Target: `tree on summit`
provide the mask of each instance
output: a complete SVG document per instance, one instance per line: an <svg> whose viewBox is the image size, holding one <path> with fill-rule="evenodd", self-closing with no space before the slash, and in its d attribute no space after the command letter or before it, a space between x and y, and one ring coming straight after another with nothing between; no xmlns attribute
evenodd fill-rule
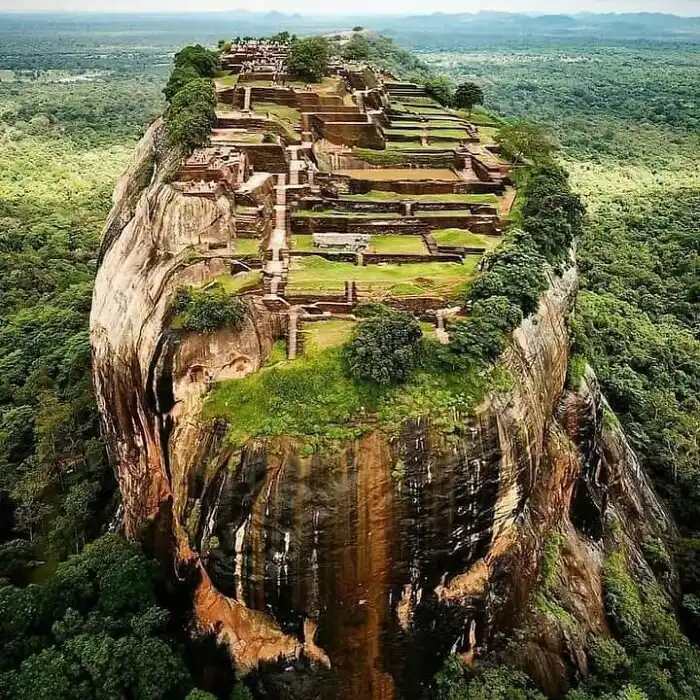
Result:
<svg viewBox="0 0 700 700"><path fill-rule="evenodd" d="M483 104L484 100L484 96L482 88L474 82L462 82L457 88L454 95L454 106L461 109L467 109L470 115L474 106Z"/></svg>
<svg viewBox="0 0 700 700"><path fill-rule="evenodd" d="M292 41L287 64L290 76L313 82L318 82L326 75L330 56L330 47L326 38L319 36Z"/></svg>

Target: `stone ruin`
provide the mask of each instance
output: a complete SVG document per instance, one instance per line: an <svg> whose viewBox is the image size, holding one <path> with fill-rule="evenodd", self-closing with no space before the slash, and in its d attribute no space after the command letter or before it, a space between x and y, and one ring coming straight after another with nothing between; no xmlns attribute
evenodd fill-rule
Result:
<svg viewBox="0 0 700 700"><path fill-rule="evenodd" d="M351 233L314 233L312 236L313 247L320 249L341 249L350 252L359 252L366 249L369 245L371 240L371 234Z"/></svg>

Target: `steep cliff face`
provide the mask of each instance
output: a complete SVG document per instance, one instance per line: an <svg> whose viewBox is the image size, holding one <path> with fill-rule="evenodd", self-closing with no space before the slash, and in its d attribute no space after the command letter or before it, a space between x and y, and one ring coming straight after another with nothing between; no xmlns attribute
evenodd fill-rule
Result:
<svg viewBox="0 0 700 700"><path fill-rule="evenodd" d="M600 571L607 540L606 518L619 521L628 551L644 566L639 547L645 537L670 527L614 421L603 420L605 405L591 372L576 391L565 390L569 344L566 323L577 290L575 269L553 279L536 315L522 323L502 361L512 378L511 389L490 396L448 441L431 427L429 417L406 425L400 435L389 437L378 430L331 453L307 455L302 445L284 437L254 442L237 452L227 445L221 429L200 417L203 397L212 381L257 371L284 330L282 319L254 303L242 332L176 336L169 331L168 303L177 286L214 278L226 268L226 243L236 234L231 202L179 195L156 171L148 183L144 174L159 159L158 124L143 139L132 166L116 190L95 287L91 321L94 379L105 429L123 497L125 531L171 564L174 578L194 583L193 611L198 630L216 632L242 671L262 671L259 686L273 697L339 697L338 692L376 700L419 697L445 654L458 651L467 658L502 646L503 635L520 628L525 641L511 656L553 692L562 692L572 671L586 672L583 648L588 632L605 632ZM555 534L559 563L542 594L542 560Z"/></svg>

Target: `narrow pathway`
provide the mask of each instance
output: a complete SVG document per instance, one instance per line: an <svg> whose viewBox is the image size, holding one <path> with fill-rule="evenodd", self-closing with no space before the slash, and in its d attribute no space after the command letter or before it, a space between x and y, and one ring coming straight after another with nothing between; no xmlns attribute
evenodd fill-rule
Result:
<svg viewBox="0 0 700 700"><path fill-rule="evenodd" d="M245 112L249 112L251 108L251 95L252 87L244 87L244 102L243 109Z"/></svg>
<svg viewBox="0 0 700 700"><path fill-rule="evenodd" d="M296 358L298 350L298 312L297 308L292 308L289 313L288 318L288 331L287 354L287 358L291 360Z"/></svg>
<svg viewBox="0 0 700 700"><path fill-rule="evenodd" d="M276 296L280 293L286 279L286 269L282 254L287 249L286 234L286 174L279 174L276 187L275 222L268 248L271 252L271 259L266 262L265 271L270 279L270 293Z"/></svg>

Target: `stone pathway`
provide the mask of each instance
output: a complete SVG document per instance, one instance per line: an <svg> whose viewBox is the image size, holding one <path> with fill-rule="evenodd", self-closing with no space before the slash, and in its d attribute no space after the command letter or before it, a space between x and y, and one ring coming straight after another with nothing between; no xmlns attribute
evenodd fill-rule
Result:
<svg viewBox="0 0 700 700"><path fill-rule="evenodd" d="M265 271L270 280L270 293L276 296L280 293L286 280L286 267L282 253L287 250L286 233L286 174L279 174L276 187L276 203L274 207L275 215L275 222L268 248L271 252L271 259L266 262Z"/></svg>
<svg viewBox="0 0 700 700"><path fill-rule="evenodd" d="M287 354L287 358L291 360L296 358L298 350L298 309L294 306L290 311L288 317L288 331Z"/></svg>
<svg viewBox="0 0 700 700"><path fill-rule="evenodd" d="M245 87L244 92L244 100L243 111L250 112L251 106L251 91L252 91L251 87Z"/></svg>

